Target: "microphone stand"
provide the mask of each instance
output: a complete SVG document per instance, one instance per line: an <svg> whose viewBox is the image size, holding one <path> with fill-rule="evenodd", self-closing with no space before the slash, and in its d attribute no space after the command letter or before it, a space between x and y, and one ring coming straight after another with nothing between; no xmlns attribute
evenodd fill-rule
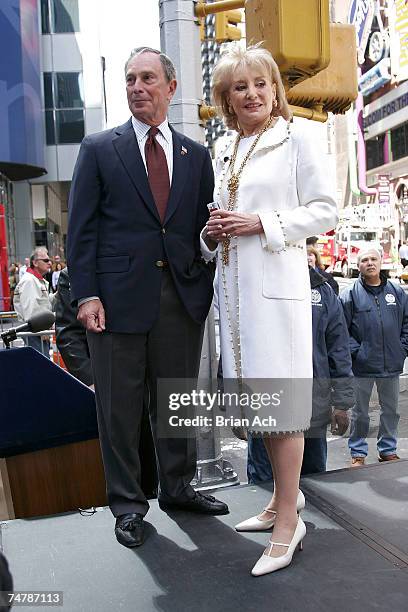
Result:
<svg viewBox="0 0 408 612"><path fill-rule="evenodd" d="M15 328L12 328L1 334L1 338L5 346L6 350L11 348L10 343L17 339L17 334Z"/></svg>

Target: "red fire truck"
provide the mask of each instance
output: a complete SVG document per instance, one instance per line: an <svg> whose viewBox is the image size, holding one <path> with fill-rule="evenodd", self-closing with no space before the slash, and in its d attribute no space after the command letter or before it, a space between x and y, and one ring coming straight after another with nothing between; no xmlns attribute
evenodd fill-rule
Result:
<svg viewBox="0 0 408 612"><path fill-rule="evenodd" d="M382 269L391 272L396 270L396 264L397 260L393 253L393 236L390 228L369 227L365 226L350 224L339 225L334 232L334 230L324 235L319 236L317 247L319 249L324 266L329 271L340 274L344 277L350 277L358 275L357 257L359 252L371 248L377 249L382 255Z"/></svg>
<svg viewBox="0 0 408 612"><path fill-rule="evenodd" d="M319 235L316 247L319 251L323 265L328 272L332 272L336 261L335 246L335 230L333 230L323 235Z"/></svg>

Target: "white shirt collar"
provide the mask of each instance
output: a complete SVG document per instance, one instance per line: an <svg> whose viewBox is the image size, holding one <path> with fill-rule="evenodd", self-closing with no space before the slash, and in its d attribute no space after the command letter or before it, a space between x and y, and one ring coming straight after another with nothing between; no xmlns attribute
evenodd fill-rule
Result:
<svg viewBox="0 0 408 612"><path fill-rule="evenodd" d="M142 122L136 118L132 115L131 119L132 121L132 125L135 131L138 140L142 140L147 134L151 126ZM163 137L168 143L172 143L172 136L171 132L167 118L157 127Z"/></svg>

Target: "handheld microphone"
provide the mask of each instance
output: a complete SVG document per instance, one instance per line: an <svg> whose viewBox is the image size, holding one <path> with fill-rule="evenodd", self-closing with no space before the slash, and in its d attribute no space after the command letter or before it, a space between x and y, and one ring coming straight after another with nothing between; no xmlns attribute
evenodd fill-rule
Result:
<svg viewBox="0 0 408 612"><path fill-rule="evenodd" d="M50 326L54 324L55 320L55 315L50 311L42 311L32 316L28 321L23 324L5 331L0 336L4 343L6 348L10 348L10 343L17 339L17 333L28 331L34 333L43 331L49 329Z"/></svg>

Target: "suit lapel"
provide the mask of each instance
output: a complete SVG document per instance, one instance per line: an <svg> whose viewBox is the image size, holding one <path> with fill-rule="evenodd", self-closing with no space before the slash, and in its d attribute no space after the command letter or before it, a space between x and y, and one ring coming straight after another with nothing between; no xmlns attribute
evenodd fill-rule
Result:
<svg viewBox="0 0 408 612"><path fill-rule="evenodd" d="M142 158L131 121L131 120L116 129L113 140L113 144L119 157L136 189L148 208L160 222L160 219L150 188L145 167Z"/></svg>
<svg viewBox="0 0 408 612"><path fill-rule="evenodd" d="M190 161L192 153L191 148L183 144L184 142L184 137L171 128L173 141L173 170L170 194L165 217L165 222L168 222L174 213L180 201L187 177L189 173Z"/></svg>

